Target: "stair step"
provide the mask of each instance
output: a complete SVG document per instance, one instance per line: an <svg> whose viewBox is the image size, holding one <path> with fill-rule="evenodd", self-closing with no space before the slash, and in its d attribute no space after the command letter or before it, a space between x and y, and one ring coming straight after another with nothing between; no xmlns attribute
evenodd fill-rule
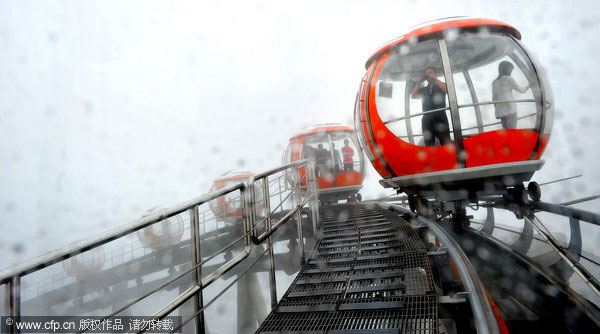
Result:
<svg viewBox="0 0 600 334"><path fill-rule="evenodd" d="M278 307L277 312L282 313L296 313L319 312L331 312L336 310L336 304L320 304L316 305L310 305L288 306L282 306Z"/></svg>
<svg viewBox="0 0 600 334"><path fill-rule="evenodd" d="M331 289L327 290L322 290L302 291L290 292L287 297L310 297L319 296L336 295L344 293L344 289Z"/></svg>
<svg viewBox="0 0 600 334"><path fill-rule="evenodd" d="M405 290L406 288L407 287L403 284L386 284L388 285L367 286L351 287L347 289L348 293L353 293L374 292L384 291L401 290Z"/></svg>
<svg viewBox="0 0 600 334"><path fill-rule="evenodd" d="M306 274L317 274L321 273L338 272L344 272L349 271L353 268L349 266L344 266L346 267L336 267L328 268L326 267L322 268L305 270L303 273Z"/></svg>
<svg viewBox="0 0 600 334"><path fill-rule="evenodd" d="M346 282L348 278L349 277L333 277L329 278L311 279L302 279L295 282L296 285L318 284Z"/></svg>
<svg viewBox="0 0 600 334"><path fill-rule="evenodd" d="M330 334L398 334L400 333L400 329L393 328L391 329L353 329L331 330L327 332ZM287 333L289 332L281 332L281 334ZM307 334L310 332L306 332Z"/></svg>
<svg viewBox="0 0 600 334"><path fill-rule="evenodd" d="M402 279L405 275L404 272L400 271L397 272L375 273L356 275L351 276L350 279L352 281L362 280L377 279L394 278L398 277L402 277Z"/></svg>
<svg viewBox="0 0 600 334"><path fill-rule="evenodd" d="M370 310L387 309L404 308L404 301L388 301L386 302L375 302L353 303L340 304L339 308L340 311L359 310Z"/></svg>

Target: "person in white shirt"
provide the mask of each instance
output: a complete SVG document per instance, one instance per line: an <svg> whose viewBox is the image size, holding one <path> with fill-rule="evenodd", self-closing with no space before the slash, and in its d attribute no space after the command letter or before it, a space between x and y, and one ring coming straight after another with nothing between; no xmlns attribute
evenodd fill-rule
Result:
<svg viewBox="0 0 600 334"><path fill-rule="evenodd" d="M514 99L511 92L516 91L522 94L526 92L531 87L533 83L529 83L526 87L521 87L511 76L514 65L507 61L502 61L498 67L498 76L492 83L492 97L493 101L510 101ZM497 103L495 106L495 118L500 119L504 129L512 129L516 128L517 122L517 111L514 103Z"/></svg>

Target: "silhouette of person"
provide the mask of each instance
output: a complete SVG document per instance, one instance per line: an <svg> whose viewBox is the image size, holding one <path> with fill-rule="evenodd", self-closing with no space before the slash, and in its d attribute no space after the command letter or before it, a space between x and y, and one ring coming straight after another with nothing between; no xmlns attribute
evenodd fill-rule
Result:
<svg viewBox="0 0 600 334"><path fill-rule="evenodd" d="M434 67L427 67L422 77L418 79L411 93L411 98L415 99L420 98L422 101L422 111L424 112L446 108L446 97L447 89L446 84L438 79ZM444 109L424 114L422 118L422 128L425 146L434 146L436 137L442 146L451 143L450 137L448 120ZM428 86L421 86L426 81Z"/></svg>
<svg viewBox="0 0 600 334"><path fill-rule="evenodd" d="M513 91L517 91L522 94L526 92L531 87L533 83L529 83L527 86L523 87L517 84L515 80L511 76L514 66L513 64L507 61L501 61L498 67L498 76L492 83L492 101L510 101L514 100L512 93ZM512 129L516 128L517 122L517 111L515 103L495 103L495 118L500 119L504 129Z"/></svg>
<svg viewBox="0 0 600 334"><path fill-rule="evenodd" d="M339 150L335 149L335 143L332 143L332 147L334 158L334 170L336 173L340 171L341 163Z"/></svg>
<svg viewBox="0 0 600 334"><path fill-rule="evenodd" d="M318 144L317 149L315 153L316 159L316 163L318 167L319 175L319 177L326 177L327 175L327 164L330 159L330 155L328 151L327 150L323 148L323 144Z"/></svg>
<svg viewBox="0 0 600 334"><path fill-rule="evenodd" d="M344 172L349 172L353 171L353 158L354 152L353 148L349 146L349 139L345 139L344 142L345 147L342 147L343 161L344 169L343 167Z"/></svg>

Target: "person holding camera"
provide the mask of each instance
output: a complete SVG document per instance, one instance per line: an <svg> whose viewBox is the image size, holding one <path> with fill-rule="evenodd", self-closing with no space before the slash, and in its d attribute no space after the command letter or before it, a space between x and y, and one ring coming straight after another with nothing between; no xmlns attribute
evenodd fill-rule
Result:
<svg viewBox="0 0 600 334"><path fill-rule="evenodd" d="M497 78L492 83L492 101L502 101L502 103L495 104L495 117L501 120L503 129L515 129L517 125L517 112L515 104L505 101L512 101L514 98L511 92L516 91L522 94L526 92L533 84L531 81L527 86L522 87L516 83L515 79L511 77L512 72L514 68L513 64L507 61L503 61L499 63L498 70L499 73Z"/></svg>
<svg viewBox="0 0 600 334"><path fill-rule="evenodd" d="M447 89L446 84L437 78L437 75L434 67L427 67L424 72L424 75L416 81L411 93L411 98L415 99L420 98L422 101L422 111L425 113L422 118L422 129L424 138L425 146L435 146L435 139L437 138L442 146L451 143L449 125L445 110L436 110L446 108L446 97ZM426 86L423 85L424 82L428 82Z"/></svg>

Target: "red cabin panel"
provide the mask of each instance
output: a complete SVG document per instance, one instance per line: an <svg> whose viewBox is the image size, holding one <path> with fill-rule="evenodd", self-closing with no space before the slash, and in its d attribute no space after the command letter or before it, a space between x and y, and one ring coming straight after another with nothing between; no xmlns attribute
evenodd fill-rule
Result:
<svg viewBox="0 0 600 334"><path fill-rule="evenodd" d="M464 139L463 142L466 154L466 167L473 167L501 163L529 160L539 135L535 132L530 130L516 129L508 129L506 130L497 130L480 134Z"/></svg>

